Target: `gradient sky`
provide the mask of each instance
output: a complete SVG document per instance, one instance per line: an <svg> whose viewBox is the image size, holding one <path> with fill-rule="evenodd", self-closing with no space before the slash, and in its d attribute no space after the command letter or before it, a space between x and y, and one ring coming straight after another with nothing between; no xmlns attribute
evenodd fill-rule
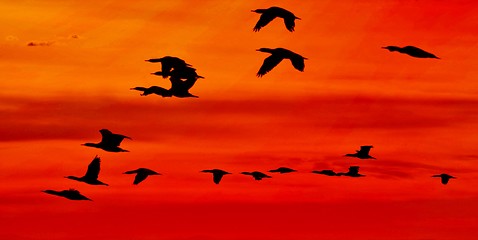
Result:
<svg viewBox="0 0 478 240"><path fill-rule="evenodd" d="M0 3L0 71L3 77L0 83L0 182L0 239L19 240L99 239L230 240L310 240L314 239L413 240L475 239L478 233L478 81L478 40L478 1L404 0L333 1L325 0L283 1L176 0L118 1L37 1L15 0ZM198 99L162 98L158 96L143 97L128 88L138 86L169 86L168 81L149 74L160 69L160 64L146 63L145 59L167 56L181 57L196 68L199 75L205 76L190 90ZM261 79L254 76L267 55L254 50L262 47L284 47L307 57L305 72L297 72L286 60ZM280 20L275 20L258 32L251 31L260 16L250 10L278 5L293 12L303 20L296 20L296 31L290 34ZM86 142L98 142L103 128L132 137L121 144L130 153L112 153L80 145ZM82 176L96 154L103 160L100 179L111 186L92 186L63 178L68 175ZM413 45L434 53L442 59L419 59L381 49L388 45ZM254 170L265 171L282 166L294 168L300 172L258 181L237 173ZM313 170L331 169L344 172L350 165L359 165L364 178L333 178L308 173ZM94 202L71 201L42 193L46 189L62 190L76 188ZM137 186L131 185L133 176L120 174L139 167L151 168L164 175L152 177ZM361 145L375 145L371 152L378 160L367 161L342 157ZM212 184L212 177L199 170L219 168L235 173L224 177L220 185ZM448 173L458 177L445 186L430 175Z"/></svg>

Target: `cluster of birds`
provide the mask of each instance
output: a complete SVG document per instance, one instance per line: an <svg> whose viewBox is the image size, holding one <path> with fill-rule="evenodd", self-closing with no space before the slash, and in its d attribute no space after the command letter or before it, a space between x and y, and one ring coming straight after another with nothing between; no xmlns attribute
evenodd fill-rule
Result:
<svg viewBox="0 0 478 240"><path fill-rule="evenodd" d="M199 78L205 78L198 75L193 67L185 61L177 57L169 56L145 60L152 63L161 63L161 71L151 73L164 78L168 78L172 86L168 89L159 86L143 87L135 87L130 90L142 91L141 96L146 96L151 94L155 94L164 97L171 97L186 98L190 97L197 98L198 96L193 95L189 91ZM294 52L284 48L260 48L256 50L271 54L269 57L265 58L262 65L257 73L257 77L261 77L268 73L284 59L289 59L294 68L302 72L304 71L306 58ZM284 22L286 29L292 33L295 29L295 19L302 20L288 10L278 7L271 7L266 9L256 9L251 12L262 14L253 29L254 32L258 32L269 23L277 18L282 18ZM99 148L111 152L129 152L119 147L120 143L125 139L130 139L132 138L119 134L115 134L106 129L99 130L103 139L98 143L85 143L84 146ZM100 158L96 155L89 165L86 173L83 177L69 176L65 178L82 182L93 185L109 185L98 180L98 176L100 171ZM413 46L397 47L399 46L387 46L383 48L393 52L397 52L418 58L430 58L441 59L433 54ZM331 176L366 177L359 173L359 166L350 166L347 172L336 172L329 169L317 171L315 169L312 173ZM59 191L51 190L44 190L43 192L73 200L92 200L82 195L79 191L73 189ZM137 168L139 169L124 172L124 174L136 174L133 184L137 185L151 175L162 175L155 171L145 168ZM350 154L346 154L347 157L355 157L361 159L376 159L368 154L373 146L361 146L360 150L356 150L356 153ZM204 173L212 173L214 183L219 184L223 176L232 173L219 169L209 169L200 171ZM262 172L255 171L251 172L241 172L241 174L252 176L256 180L260 180L272 177ZM285 167L281 167L268 172L281 174L297 172L297 170ZM442 184L447 184L449 180L456 177L444 173L431 176L441 178Z"/></svg>

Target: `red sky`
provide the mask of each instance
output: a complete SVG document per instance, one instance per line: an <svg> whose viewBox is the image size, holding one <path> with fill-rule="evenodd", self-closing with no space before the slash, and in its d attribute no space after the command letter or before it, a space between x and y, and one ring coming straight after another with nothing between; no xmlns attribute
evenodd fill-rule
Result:
<svg viewBox="0 0 478 240"><path fill-rule="evenodd" d="M0 33L0 70L3 76L0 85L0 169L0 239L94 239L237 240L241 239L302 240L316 239L415 240L475 239L478 232L478 155L477 151L478 105L477 60L478 4L474 1L350 1L192 1L17 1L0 3L2 29ZM143 97L128 88L138 86L168 86L168 81L149 74L160 69L160 64L146 63L145 59L167 56L181 57L194 66L201 78L191 90L199 99L162 98L158 96ZM254 76L267 55L254 50L262 47L284 47L307 57L305 72L297 72L286 60L260 79ZM296 31L290 34L280 20L275 20L258 32L251 31L260 16L250 10L278 5L293 12L303 20L296 20ZM132 137L121 144L130 153L113 153L81 146L82 142L99 142L101 128ZM100 179L111 186L92 186L63 178L68 175L82 176L96 154L103 160ZM389 45L413 45L434 53L442 59L419 59L381 49ZM313 170L330 169L345 171L350 165L358 165L365 178L334 178L308 173ZM299 169L298 173L277 175L259 182L238 173L245 171L265 171L281 166ZM73 201L41 193L45 189L60 189L77 188L94 202ZM150 168L164 174L149 178L138 186L132 186L132 176L120 174L139 167ZM367 161L342 157L361 145L375 145L371 152L378 160ZM230 172L219 185L212 184L212 177L198 171L218 167ZM448 173L458 177L445 186L430 175Z"/></svg>

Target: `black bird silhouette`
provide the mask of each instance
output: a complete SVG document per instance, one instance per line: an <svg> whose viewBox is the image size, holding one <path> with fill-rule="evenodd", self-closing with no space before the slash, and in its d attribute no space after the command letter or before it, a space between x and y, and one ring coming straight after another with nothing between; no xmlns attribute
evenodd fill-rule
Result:
<svg viewBox="0 0 478 240"><path fill-rule="evenodd" d="M97 155L95 157L88 166L88 168L84 176L82 177L70 176L64 177L66 178L82 182L93 185L104 185L108 186L109 185L98 180L98 176L100 171L100 159Z"/></svg>
<svg viewBox="0 0 478 240"><path fill-rule="evenodd" d="M441 179L442 184L446 185L449 181L449 180L453 178L454 179L456 179L456 177L443 173L438 175L434 175L431 177L440 177Z"/></svg>
<svg viewBox="0 0 478 240"><path fill-rule="evenodd" d="M321 170L319 171L312 171L312 173L325 175L330 176L337 176L337 172L336 174L333 170Z"/></svg>
<svg viewBox="0 0 478 240"><path fill-rule="evenodd" d="M135 90L144 92L139 95L144 96L146 96L151 94L155 94L164 97L171 97L173 96L172 92L168 89L163 88L158 86L152 86L150 87L138 87L130 88L130 90Z"/></svg>
<svg viewBox="0 0 478 240"><path fill-rule="evenodd" d="M122 135L113 133L107 129L101 129L100 132L102 136L101 142L97 143L89 143L81 144L85 146L98 148L111 152L128 152L130 151L126 150L119 148L119 146L123 139L128 138L126 139L130 139L132 138Z"/></svg>
<svg viewBox="0 0 478 240"><path fill-rule="evenodd" d="M261 172L255 171L253 172L242 172L240 173L246 175L250 175L256 180L262 180L264 178L271 178L271 176L269 176Z"/></svg>
<svg viewBox="0 0 478 240"><path fill-rule="evenodd" d="M377 159L369 155L370 149L374 147L372 146L362 146L361 145L360 150L356 150L356 153L352 154L347 154L344 156L351 157L356 157L360 159Z"/></svg>
<svg viewBox="0 0 478 240"><path fill-rule="evenodd" d="M199 76L196 72L196 69L191 67L184 67L180 68L176 68L173 70L169 72L166 72L158 71L150 74L161 76L165 76L167 77L169 76L176 79L187 79L185 80L192 78L204 78L203 76Z"/></svg>
<svg viewBox="0 0 478 240"><path fill-rule="evenodd" d="M161 175L161 174L149 169L145 168L137 168L139 169L124 172L124 174L136 174L133 184L136 185L143 181L150 175Z"/></svg>
<svg viewBox="0 0 478 240"><path fill-rule="evenodd" d="M253 12L261 14L261 16L259 20L256 24L254 28L254 32L258 32L261 28L265 26L270 22L277 17L283 18L285 26L290 32L294 32L295 23L295 19L297 19L301 20L301 19L297 17L291 12L285 9L278 7L273 6L267 9L262 9L250 10Z"/></svg>
<svg viewBox="0 0 478 240"><path fill-rule="evenodd" d="M337 173L337 176L341 176L358 177L365 177L365 175L359 174L359 166L350 166L349 169L349 171L345 173Z"/></svg>
<svg viewBox="0 0 478 240"><path fill-rule="evenodd" d="M261 77L272 70L276 66L284 59L289 59L291 62L294 68L302 72L304 71L305 65L304 60L308 59L298 54L286 49L282 48L277 48L273 49L267 48L262 48L255 50L257 51L266 52L272 55L266 58L265 58L262 65L259 70L257 74L258 77Z"/></svg>
<svg viewBox="0 0 478 240"><path fill-rule="evenodd" d="M406 54L413 57L420 58L433 58L440 59L440 58L431 53L425 51L419 48L412 46L406 46L402 48L403 47L393 46L386 46L388 47L383 47L381 48L386 49L390 51L390 52L397 51L401 53Z"/></svg>
<svg viewBox="0 0 478 240"><path fill-rule="evenodd" d="M84 196L78 191L74 189L71 189L67 190L58 191L52 190L47 190L41 191L49 194L55 195L57 196L64 197L71 200L88 200L92 201L92 200Z"/></svg>
<svg viewBox="0 0 478 240"><path fill-rule="evenodd" d="M282 174L287 173L296 172L298 171L290 168L284 167L280 167L278 168L273 170L269 170L269 172L274 173L278 173Z"/></svg>
<svg viewBox="0 0 478 240"><path fill-rule="evenodd" d="M203 170L200 172L208 173L212 173L213 175L213 180L215 184L219 184L219 183L224 175L228 174L232 174L231 173L224 171L220 169L214 169L210 170Z"/></svg>
<svg viewBox="0 0 478 240"><path fill-rule="evenodd" d="M162 75L163 79L168 77L168 73L170 73L171 69L175 69L187 67L190 67L191 65L186 63L185 61L177 57L168 56L164 56L166 57L144 60L146 61L154 63L160 62L162 66L161 71L162 69Z"/></svg>

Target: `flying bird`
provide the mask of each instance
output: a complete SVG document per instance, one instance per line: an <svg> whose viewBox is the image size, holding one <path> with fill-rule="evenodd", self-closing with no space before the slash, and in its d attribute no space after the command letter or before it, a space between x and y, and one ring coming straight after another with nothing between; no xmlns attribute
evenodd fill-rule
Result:
<svg viewBox="0 0 478 240"><path fill-rule="evenodd" d="M255 50L258 51L264 52L272 54L269 57L265 58L262 65L259 70L257 74L258 77L261 77L272 70L276 66L284 59L289 59L291 62L294 68L302 72L304 71L305 65L304 60L308 59L298 54L286 49L282 48L277 48L273 49L269 48L262 48Z"/></svg>
<svg viewBox="0 0 478 240"><path fill-rule="evenodd" d="M150 175L161 175L161 174L149 169L145 168L137 168L139 169L124 172L124 174L136 174L133 184L136 185L143 181Z"/></svg>
<svg viewBox="0 0 478 240"><path fill-rule="evenodd" d="M78 191L74 189L71 189L67 190L58 191L52 190L47 190L41 191L49 194L55 195L57 196L64 197L71 200L88 200L92 201L92 200L84 196Z"/></svg>
<svg viewBox="0 0 478 240"><path fill-rule="evenodd" d="M101 142L97 143L89 143L81 144L85 146L98 148L111 152L128 152L130 151L119 148L120 143L125 139L125 138L130 139L132 138L119 134L115 134L110 131L107 129L101 129L100 132L102 136Z"/></svg>
<svg viewBox="0 0 478 240"><path fill-rule="evenodd" d="M325 175L328 176L337 176L337 172L336 174L333 170L322 170L318 171L314 170L313 172L312 170L312 173Z"/></svg>
<svg viewBox="0 0 478 240"><path fill-rule="evenodd" d="M250 10L253 12L261 14L259 21L256 24L253 30L255 32L259 32L262 27L266 26L266 25L277 17L283 18L285 26L290 32L294 32L295 23L295 19L297 19L302 20L298 17L297 17L291 12L285 9L278 7L271 7L267 9L262 9Z"/></svg>
<svg viewBox="0 0 478 240"><path fill-rule="evenodd" d="M200 172L208 173L212 173L213 175L213 182L218 185L224 175L228 174L232 174L230 173L220 169L213 169L211 170L203 170Z"/></svg>
<svg viewBox="0 0 478 240"><path fill-rule="evenodd" d="M250 175L256 180L262 180L264 178L271 178L271 176L269 176L261 172L255 171L253 172L242 172L240 173L246 175Z"/></svg>
<svg viewBox="0 0 478 240"><path fill-rule="evenodd" d="M350 166L349 169L349 171L345 173L337 173L337 176L341 176L358 177L364 177L366 176L359 173L359 166Z"/></svg>
<svg viewBox="0 0 478 240"><path fill-rule="evenodd" d="M152 86L150 87L138 87L130 88L130 90L133 90L142 91L141 96L146 96L151 94L155 94L164 97L171 97L173 96L172 92L168 89L163 88L158 86Z"/></svg>
<svg viewBox="0 0 478 240"><path fill-rule="evenodd" d="M425 51L419 48L412 46L399 47L397 46L387 46L381 48L386 49L390 51L391 52L397 51L400 53L406 54L413 57L418 58L433 58L440 59L440 58L431 53Z"/></svg>
<svg viewBox="0 0 478 240"><path fill-rule="evenodd" d="M177 57L168 56L164 56L166 57L144 60L146 61L154 63L160 62L162 66L161 71L162 69L162 76L163 78L167 78L168 74L173 69L183 68L186 67L190 67L191 65L186 63L185 61Z"/></svg>
<svg viewBox="0 0 478 240"><path fill-rule="evenodd" d="M361 159L377 159L369 155L370 149L374 147L372 146L362 146L361 145L360 150L356 150L356 153L352 154L347 154L344 156L351 157L355 157Z"/></svg>
<svg viewBox="0 0 478 240"><path fill-rule="evenodd" d="M88 168L84 176L80 177L72 176L67 176L66 178L82 182L93 185L104 185L108 186L109 185L98 180L98 176L100 171L100 159L97 155L95 157L88 166Z"/></svg>
<svg viewBox="0 0 478 240"><path fill-rule="evenodd" d="M442 184L446 185L449 181L449 180L453 178L454 179L456 179L456 177L446 174L443 173L438 175L434 175L431 177L440 177L441 179Z"/></svg>
<svg viewBox="0 0 478 240"><path fill-rule="evenodd" d="M296 172L298 171L290 168L284 167L280 167L278 168L273 170L269 170L269 172L274 173L278 173L282 174L287 173Z"/></svg>

